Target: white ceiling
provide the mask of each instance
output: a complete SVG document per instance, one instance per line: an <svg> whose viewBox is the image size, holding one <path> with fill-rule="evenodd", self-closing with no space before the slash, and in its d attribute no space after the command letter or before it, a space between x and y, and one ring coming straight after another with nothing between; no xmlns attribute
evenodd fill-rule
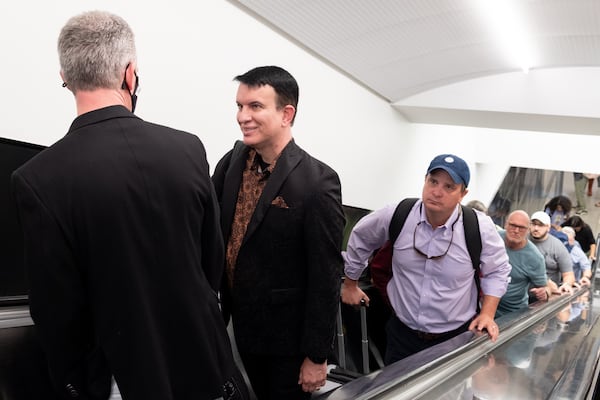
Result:
<svg viewBox="0 0 600 400"><path fill-rule="evenodd" d="M489 85L491 76L524 75L518 66L501 50L490 31L490 24L483 20L474 2L511 0L228 0L252 15L392 104L410 120L418 122L481 124L472 122L474 112L502 112L500 128L512 127L511 114L540 114L543 120L544 114L524 108L487 107L480 93L472 103L482 103L481 107L470 107L466 110L457 104L415 104L415 98L432 100L436 95L422 96L452 87L458 88L461 97L470 95L459 84L479 79ZM517 0L516 4L531 38L533 63L530 75L542 70L580 67L600 69L600 0ZM600 112L590 120L590 116L582 116L585 124L576 129L578 115L554 110L548 113L554 116L565 114L571 119L564 121L568 128L560 128L575 133L591 130L600 134ZM533 122L525 129L544 130L556 124L555 120L537 123ZM587 91L600 93L599 82L590 82ZM452 109L458 109L462 112L451 117L443 117ZM493 126L488 114L478 116ZM517 78L516 84L522 85L522 78Z"/></svg>

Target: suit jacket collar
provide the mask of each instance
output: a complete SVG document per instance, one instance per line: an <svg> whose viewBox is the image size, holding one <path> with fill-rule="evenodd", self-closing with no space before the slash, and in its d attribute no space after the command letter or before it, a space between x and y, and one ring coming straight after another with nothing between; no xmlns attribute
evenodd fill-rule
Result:
<svg viewBox="0 0 600 400"><path fill-rule="evenodd" d="M67 134L67 135L80 128L107 120L117 118L139 118L132 113L125 107L121 105L114 105L95 110L79 115L72 123Z"/></svg>
<svg viewBox="0 0 600 400"><path fill-rule="evenodd" d="M272 173L269 177L266 185L259 199L255 210L247 228L246 233L242 242L242 246L260 225L270 206L272 201L280 190L289 175L302 159L303 151L292 139L283 150L277 161L276 165ZM225 188L223 202L224 208L223 212L227 217L228 230L232 222L243 171L247 158L249 149L247 147L245 151L241 151L237 157L231 160L231 168L232 174Z"/></svg>
<svg viewBox="0 0 600 400"><path fill-rule="evenodd" d="M252 217L248 225L247 230L242 245L243 245L261 223L273 200L286 180L288 176L301 160L301 150L292 139L284 149L278 159L274 169L269 177L266 185L260 197Z"/></svg>

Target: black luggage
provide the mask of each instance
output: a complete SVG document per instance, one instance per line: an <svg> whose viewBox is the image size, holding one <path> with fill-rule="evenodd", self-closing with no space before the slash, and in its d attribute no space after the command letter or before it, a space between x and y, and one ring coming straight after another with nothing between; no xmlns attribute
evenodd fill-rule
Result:
<svg viewBox="0 0 600 400"><path fill-rule="evenodd" d="M368 328L367 307L363 300L357 312L356 307L344 304L340 302L338 310L336 327L337 331L336 342L336 351L337 365L329 371L328 380L344 384L364 374L368 374L374 369L379 369L383 367L383 360L380 349L371 339L368 333ZM385 321L376 321L383 330ZM370 313L373 305L373 299L369 293L371 300Z"/></svg>

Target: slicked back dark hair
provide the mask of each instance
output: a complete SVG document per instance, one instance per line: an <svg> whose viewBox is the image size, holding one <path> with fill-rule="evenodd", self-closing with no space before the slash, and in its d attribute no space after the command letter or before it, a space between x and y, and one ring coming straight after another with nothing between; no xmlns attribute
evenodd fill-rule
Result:
<svg viewBox="0 0 600 400"><path fill-rule="evenodd" d="M293 76L283 68L276 66L261 66L250 70L244 74L236 76L233 80L244 84L252 88L257 88L266 85L272 86L277 96L276 101L277 109L281 109L287 105L292 105L296 111L291 122L292 126L296 117L299 95L299 88L297 82Z"/></svg>

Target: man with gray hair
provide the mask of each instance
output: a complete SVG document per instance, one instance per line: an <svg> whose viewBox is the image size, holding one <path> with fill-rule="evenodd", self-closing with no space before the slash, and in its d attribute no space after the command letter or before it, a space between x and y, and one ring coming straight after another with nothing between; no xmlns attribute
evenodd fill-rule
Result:
<svg viewBox="0 0 600 400"><path fill-rule="evenodd" d="M547 284L546 267L544 258L538 249L528 238L530 221L529 216L524 210L515 210L509 214L504 229L498 232L504 240L511 267L510 280L506 293L501 299L496 312L496 317L527 307L529 298L528 292L539 301L547 301L551 295L551 291Z"/></svg>
<svg viewBox="0 0 600 400"><path fill-rule="evenodd" d="M224 248L220 232L218 206L203 145L195 135L143 121L133 114L138 84L136 55L133 32L123 19L110 13L95 11L75 16L69 20L60 33L58 47L63 84L75 97L77 115L66 136L32 159L13 174L12 187L25 239L26 266L30 283L30 311L48 363L52 381L60 398L108 399L111 388L111 375L115 378L123 399L247 399L247 390L235 364L226 328L220 313L217 294L223 272Z"/></svg>

